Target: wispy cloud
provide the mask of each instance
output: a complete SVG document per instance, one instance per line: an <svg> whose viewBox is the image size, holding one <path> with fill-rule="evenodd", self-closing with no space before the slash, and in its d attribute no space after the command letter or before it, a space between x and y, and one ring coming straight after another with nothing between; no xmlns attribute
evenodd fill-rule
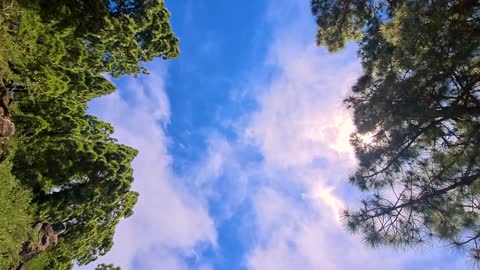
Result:
<svg viewBox="0 0 480 270"><path fill-rule="evenodd" d="M115 244L111 252L100 260L107 262L114 262L126 270L131 269L186 269L184 258L194 256L197 248L202 243L216 245L216 233L213 222L201 200L193 195L185 188L171 169L171 157L167 150L169 139L165 134L164 127L169 121L170 117L169 102L164 90L165 67L160 64L153 70L150 76L143 76L139 79L127 78L118 83L120 87L119 91L94 101L90 105L90 111L105 121L112 123L115 128L114 136L122 143L138 149L139 153L133 163L135 181L133 188L141 194L133 216L118 225L114 240Z"/></svg>
<svg viewBox="0 0 480 270"><path fill-rule="evenodd" d="M353 193L346 180L355 169L356 161L349 140L350 133L354 131L350 113L343 106L342 100L346 97L361 70L353 45L339 53L332 55L314 44L314 23L310 15L308 1L271 1L267 19L274 29L272 42L261 72L256 71L245 87L251 91L239 91L242 98L248 93L253 96L258 109L242 117L237 125L232 125L238 137L229 140L214 132L210 139L209 151L200 167L212 173L200 177L211 181L210 191L215 189L218 178L233 184L231 190L237 190L240 183L245 191L240 199L251 202L252 208L248 210L254 215L253 227L247 227L255 236L255 243L245 256L244 265L251 270L276 269L416 269L436 266L440 269L449 269L458 263L452 254L445 256L437 249L423 252L415 251L398 252L391 249L372 250L365 247L360 239L345 232L340 220L340 211L351 203L349 196L358 197L358 193ZM258 153L261 157L252 164L244 165L244 152ZM230 201L229 196L223 196L224 203ZM265 79L267 73L273 75ZM235 179L243 179L238 183Z"/></svg>
<svg viewBox="0 0 480 270"><path fill-rule="evenodd" d="M169 102L164 90L165 68L154 69L152 76L121 81L121 91L92 103L92 111L103 119L114 124L119 141L141 150L134 164L136 182L134 188L142 194L134 216L120 223L117 230L114 248L102 261L118 263L125 269L192 269L192 258L195 265L193 269L213 269L208 260L214 261L223 248L217 242L217 236L224 234L217 226L240 212L249 218L235 225L238 229L235 233L244 234L247 250L237 250L243 257L243 266L250 270L334 269L460 269L464 266L458 258L441 250L397 252L390 249L380 250L366 249L360 238L344 232L338 212L360 196L345 181L355 168L356 163L349 141L349 135L354 129L350 113L343 106L342 101L361 72L354 45L339 53L332 55L314 45L314 23L309 13L308 1L284 0L271 0L265 23L274 29L266 58L258 63L243 89L233 91L232 97L240 106L246 98L255 104L253 111L243 110L239 119L227 119L223 113L216 116L221 129L209 131L206 140L207 147L199 162L183 169L182 176L176 175L171 168L173 158L168 151L169 139L164 133L170 119ZM209 247L209 256L203 253L205 246ZM186 22L192 21L186 16Z"/></svg>

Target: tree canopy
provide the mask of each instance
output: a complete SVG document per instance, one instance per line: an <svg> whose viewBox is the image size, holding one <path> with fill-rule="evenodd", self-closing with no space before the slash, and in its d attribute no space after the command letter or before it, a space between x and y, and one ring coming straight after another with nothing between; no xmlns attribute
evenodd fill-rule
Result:
<svg viewBox="0 0 480 270"><path fill-rule="evenodd" d="M354 113L354 120L357 130L350 138L360 165L349 181L368 194L362 202L360 208L347 210L344 214L347 226L351 231L361 233L367 242L374 246L385 244L405 247L436 239L445 240L453 246L468 249L473 260L480 260L480 36L480 2L472 0L398 1L332 0L311 0L311 7L318 26L317 43L333 51L341 49L350 41L359 42L358 54L362 61L363 75L358 79L345 103Z"/></svg>
<svg viewBox="0 0 480 270"><path fill-rule="evenodd" d="M57 245L25 264L26 269L71 269L74 264L88 264L111 249L115 227L120 220L133 214L133 209L139 194L131 190L133 179L132 162L138 151L119 143L112 137L113 127L95 117L86 113L88 100L114 92L116 87L102 75L107 73L115 77L149 72L141 64L157 57L168 59L178 57L178 42L169 23L169 14L162 0L108 0L69 1L27 0L0 0L0 85L15 95L15 101L11 107L13 121L17 131L10 143L16 146L0 164L0 175L7 174L8 188L0 192L0 206L11 207L17 203L20 213L16 233L21 236L16 243L6 242L5 251L0 246L0 266L4 261L11 264L19 258L16 254L30 233L25 226L32 226L39 221L66 228L59 236ZM23 199L19 203L2 192L9 190ZM100 265L98 269L119 269L111 265ZM0 221L0 227L7 226L6 222ZM24 210L29 203L31 212Z"/></svg>

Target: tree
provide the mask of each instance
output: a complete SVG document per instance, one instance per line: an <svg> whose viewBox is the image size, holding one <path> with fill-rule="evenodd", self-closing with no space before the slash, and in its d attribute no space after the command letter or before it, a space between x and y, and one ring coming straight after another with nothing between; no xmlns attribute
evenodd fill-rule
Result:
<svg viewBox="0 0 480 270"><path fill-rule="evenodd" d="M50 0L20 1L24 7L37 12L41 19L48 24L54 32L63 34L64 38L70 40L65 45L66 54L64 58L69 58L69 63L83 62L87 64L89 70L97 73L102 72L107 72L116 77L125 74L136 74L147 71L140 63L150 61L157 57L165 59L175 58L179 55L178 46L179 41L175 36L169 23L169 13L166 8L163 0L93 0L89 1L77 0L66 0L56 1L54 6Z"/></svg>
<svg viewBox="0 0 480 270"><path fill-rule="evenodd" d="M131 190L133 175L131 164L138 151L119 143L112 137L113 127L86 113L88 100L114 92L115 86L104 77L104 72L116 77L128 74L136 75L147 71L141 64L157 57L167 59L179 56L178 43L169 23L169 14L162 0L62 0L53 2L46 0L0 0L0 82L5 92L15 92L15 102L11 114L17 130L14 140L18 146L11 153L11 163L0 163L0 172L11 173L11 186L0 200L0 205L17 205L19 212L18 218L10 220L17 225L13 240L8 238L8 251L0 263L5 262L15 269L22 264L27 269L71 269L74 263L82 265L91 262L111 249L115 227L121 219L131 216L139 194ZM31 230L27 223L38 221L66 229L59 235L57 244L32 259L14 264L19 258L15 254L15 249L22 246ZM102 265L103 269L118 269L110 265Z"/></svg>
<svg viewBox="0 0 480 270"><path fill-rule="evenodd" d="M473 260L480 260L480 53L480 4L476 0L399 1L330 0L312 0L312 11L318 23L317 43L333 51L340 49L350 40L359 42L359 52L364 72L352 89L352 95L345 100L346 105L354 110L354 120L357 130L350 138L360 165L349 181L368 194L358 210L347 210L344 214L347 226L351 231L361 233L367 242L373 246L381 245L410 246L434 239L445 240L454 246L468 249Z"/></svg>
<svg viewBox="0 0 480 270"><path fill-rule="evenodd" d="M11 160L0 162L0 236L0 269L8 269L12 264L16 264L20 259L18 252L21 248L22 243L28 240L31 229L30 225L32 221L29 212L30 192L24 189L19 185L18 180L13 177L10 170L12 165Z"/></svg>
<svg viewBox="0 0 480 270"><path fill-rule="evenodd" d="M18 84L29 90L29 97L36 99L59 95L67 91L75 76L98 77L104 72L116 77L129 74L137 75L142 72L148 73L142 64L158 57L165 59L175 58L179 55L178 40L174 34L169 22L170 15L165 6L163 0L123 0L109 1L103 0L81 1L56 1L54 6L49 0L17 0L1 0L0 5L0 38L2 38L2 53L0 53L0 78ZM1 13L3 9L10 11L4 17Z"/></svg>
<svg viewBox="0 0 480 270"><path fill-rule="evenodd" d="M74 98L66 94L48 101L48 108L39 102L40 107L34 110L48 125L34 135L21 137L21 145L15 154L13 173L27 186L33 189L33 202L38 208L36 215L39 219L52 224L60 223L66 226L66 231L62 235L57 250L49 259L67 263L74 259L78 264L86 264L109 251L113 244L112 240L115 227L120 219L131 215L133 206L137 200L138 194L130 190L133 179L133 171L130 165L137 152L133 149L117 143L111 136L114 128L92 116L85 116L86 104L82 98Z"/></svg>

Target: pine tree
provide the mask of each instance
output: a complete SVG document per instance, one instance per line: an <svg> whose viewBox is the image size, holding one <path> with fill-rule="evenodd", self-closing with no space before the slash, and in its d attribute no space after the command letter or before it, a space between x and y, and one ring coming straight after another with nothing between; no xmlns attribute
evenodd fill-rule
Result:
<svg viewBox="0 0 480 270"><path fill-rule="evenodd" d="M178 57L178 42L169 23L169 14L162 0L62 0L54 2L47 0L0 0L0 80L2 87L16 94L11 114L17 130L14 138L17 145L10 163L0 164L0 173L6 172L12 179L11 196L0 197L0 205L11 207L14 195L22 199L17 204L21 212L18 219L9 219L18 223L15 232L23 236L8 244L8 254L0 258L0 265L10 264L15 269L22 264L27 269L71 269L74 262L81 265L90 263L110 250L113 244L114 230L119 221L132 215L139 194L131 190L133 175L131 164L138 151L119 143L112 137L113 127L86 113L88 100L114 92L116 87L104 77L104 72L116 77L129 74L134 76L147 71L141 64L157 57L168 59ZM59 237L57 245L26 262L19 262L14 250L23 245L30 230L27 222L39 221L66 228ZM110 265L102 265L103 269L118 269ZM30 199L29 213L24 209ZM25 194L16 190L26 190Z"/></svg>
<svg viewBox="0 0 480 270"><path fill-rule="evenodd" d="M360 166L349 181L368 194L359 209L347 210L345 214L346 224L351 231L361 233L367 242L374 246L385 244L397 246L412 246L435 238L447 241L454 246L468 249L473 259L480 260L480 15L480 4L476 0L402 1L375 1L353 0L349 1L312 0L312 10L318 24L317 43L333 51L343 48L349 40L358 43L364 73L353 87L351 96L345 100L346 105L354 110L354 120L357 130L351 138Z"/></svg>

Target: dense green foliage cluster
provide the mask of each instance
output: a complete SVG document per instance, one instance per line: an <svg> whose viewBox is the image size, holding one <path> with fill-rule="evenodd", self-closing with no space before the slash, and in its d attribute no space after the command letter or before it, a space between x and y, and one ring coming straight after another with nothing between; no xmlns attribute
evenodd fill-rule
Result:
<svg viewBox="0 0 480 270"><path fill-rule="evenodd" d="M28 209L29 208L30 196L29 192L22 187L17 179L10 174L12 164L10 161L5 161L0 164L0 177L1 181L0 186L0 241L2 258L0 258L0 269L7 269L12 265L17 264L20 258L19 251L23 242L31 237L31 230L32 218Z"/></svg>
<svg viewBox="0 0 480 270"><path fill-rule="evenodd" d="M351 136L359 162L359 168L351 178L351 182L369 194L358 210L345 211L346 223L350 229L363 235L367 242L375 246L381 244L408 246L424 242L433 238L444 240L455 246L467 248L475 260L480 260L480 3L475 0L368 1L364 0L312 0L312 10L318 24L317 43L335 52L345 46L347 41L358 41L364 74L360 77L346 101L347 106L353 109L357 132Z"/></svg>
<svg viewBox="0 0 480 270"><path fill-rule="evenodd" d="M96 97L112 93L116 88L101 74L108 73L115 77L128 74L136 75L148 71L140 64L156 57L173 58L178 55L178 42L169 24L169 14L162 0L62 0L53 2L48 0L0 0L0 84L16 95L12 111L13 118L17 131L14 138L16 149L11 151L4 150L0 171L0 217L11 217L15 212L15 219L0 219L0 269L7 269L6 265L18 265L18 254L22 245L32 234L32 224L39 221L51 224L63 224L66 228L55 247L27 263L26 269L70 269L73 263L86 264L107 252L111 247L115 227L121 218L130 216L138 194L130 189L133 180L131 163L137 151L117 142L111 136L113 130L112 126L86 113L87 102ZM115 268L103 265L105 269Z"/></svg>

